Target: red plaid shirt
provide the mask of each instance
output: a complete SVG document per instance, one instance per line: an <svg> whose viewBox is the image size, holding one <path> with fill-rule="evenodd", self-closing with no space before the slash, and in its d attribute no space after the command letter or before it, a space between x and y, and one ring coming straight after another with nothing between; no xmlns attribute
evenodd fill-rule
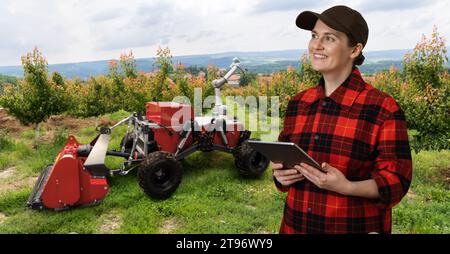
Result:
<svg viewBox="0 0 450 254"><path fill-rule="evenodd" d="M301 92L291 99L287 107L283 129L279 136L279 141L295 142L319 163L326 162L341 171L349 181L375 180L381 199L372 199L342 195L332 191L321 189L306 179L287 187L283 186L274 178L277 189L287 193L280 233L365 233L372 232L391 233L391 208L399 202L408 191L412 176L412 164L406 123L403 111L392 97L376 89L362 79L359 69L355 68L351 74L329 97L325 97L323 77L318 86Z"/></svg>

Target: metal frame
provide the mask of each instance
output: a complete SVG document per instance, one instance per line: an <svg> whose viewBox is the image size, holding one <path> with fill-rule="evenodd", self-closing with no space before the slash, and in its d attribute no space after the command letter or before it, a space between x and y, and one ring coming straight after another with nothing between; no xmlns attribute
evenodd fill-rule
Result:
<svg viewBox="0 0 450 254"><path fill-rule="evenodd" d="M180 133L181 140L177 145L177 149L174 155L176 160L181 160L198 150L207 151L216 150L229 153L233 153L234 149L228 146L229 143L225 134L227 123L226 115L227 113L226 106L222 104L220 89L228 80L235 71L240 70L244 72L240 65L239 59L234 58L229 71L221 78L212 81L215 93L215 106L213 110L213 115L210 119L206 118L210 123L207 130L203 132L197 128L198 124L195 119L185 122ZM149 139L149 135L153 135L152 129L162 128L167 130L171 136L174 132L167 127L146 119L139 113L134 112L128 117L120 121L113 126L109 128L109 133L118 126L128 123L128 127L125 136L125 140L128 140L128 134L135 133L132 147L130 153L125 153L125 143L120 149L120 151L111 150L106 152L106 155L113 156L122 157L126 159L121 168L116 170L111 170L111 174L116 174L125 175L135 168L146 158L149 153L148 147L152 141ZM236 147L243 141L250 137L250 131L244 130L240 130L241 134ZM212 138L213 132L219 132L224 145L214 144ZM182 149L191 134L194 140L194 144L182 151ZM236 117L232 122L237 123Z"/></svg>

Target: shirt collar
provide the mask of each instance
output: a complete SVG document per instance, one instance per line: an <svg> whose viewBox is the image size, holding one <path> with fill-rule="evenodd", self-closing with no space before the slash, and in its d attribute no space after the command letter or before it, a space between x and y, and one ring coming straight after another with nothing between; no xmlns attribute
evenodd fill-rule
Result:
<svg viewBox="0 0 450 254"><path fill-rule="evenodd" d="M360 92L364 89L365 83L358 68L355 67L351 73L345 81L328 97L336 103L344 105L350 107L353 103ZM305 103L311 104L317 101L326 97L325 94L324 81L323 76L320 80L318 85L307 92L303 98Z"/></svg>

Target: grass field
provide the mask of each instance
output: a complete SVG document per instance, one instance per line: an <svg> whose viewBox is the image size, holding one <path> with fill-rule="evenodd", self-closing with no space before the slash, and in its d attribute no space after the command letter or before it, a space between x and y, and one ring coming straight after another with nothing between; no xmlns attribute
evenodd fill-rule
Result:
<svg viewBox="0 0 450 254"><path fill-rule="evenodd" d="M43 167L52 162L65 142L68 131L44 126L44 139L37 150L32 149L33 130L28 129L12 134L0 133L0 233L196 233L277 233L281 218L285 194L278 192L272 183L270 169L259 179L242 179L234 168L233 156L218 152L193 154L182 162L184 168L182 183L172 197L164 201L149 199L138 186L135 172L123 177L113 177L110 182L111 189L102 203L96 206L58 212L45 210L37 211L26 208L26 202L36 179ZM414 174L411 190L393 212L393 233L450 233L450 151L427 151L413 154ZM91 126L83 128L69 128L81 143L86 143L96 136L96 129ZM125 126L113 132L110 148L118 148ZM121 111L102 118L114 122L129 114ZM112 168L118 167L122 159L109 159L106 164Z"/></svg>

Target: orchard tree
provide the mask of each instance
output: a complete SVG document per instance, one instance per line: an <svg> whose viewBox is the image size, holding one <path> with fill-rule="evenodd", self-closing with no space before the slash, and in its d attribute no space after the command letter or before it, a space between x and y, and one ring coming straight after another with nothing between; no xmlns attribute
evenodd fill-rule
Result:
<svg viewBox="0 0 450 254"><path fill-rule="evenodd" d="M413 84L421 90L425 90L426 86L430 84L433 88L437 88L441 87L440 76L445 70L445 65L448 61L447 55L447 51L444 38L440 36L435 25L432 32L431 38L428 38L423 34L421 40L417 43L412 53L404 56L403 66L406 79L409 83Z"/></svg>
<svg viewBox="0 0 450 254"><path fill-rule="evenodd" d="M445 66L448 61L445 42L445 38L440 37L435 25L430 39L423 35L411 54L406 54L403 61L404 75L407 85L407 89L401 89L401 97L399 101L402 108L406 113L406 117L408 128L415 129L419 133L413 137L412 148L416 150L425 149L450 149L450 138L450 78Z"/></svg>
<svg viewBox="0 0 450 254"><path fill-rule="evenodd" d="M302 57L300 63L301 63L300 70L300 75L305 86L305 88L309 88L317 85L318 84L321 77L321 73L313 69L310 61L307 54L305 52Z"/></svg>
<svg viewBox="0 0 450 254"><path fill-rule="evenodd" d="M84 89L83 97L79 98L80 102L80 107L79 116L84 117L95 117L96 119L95 127L98 128L98 117L104 114L114 112L115 110L114 100L110 99L114 97L111 80L106 77L101 75L96 77L91 77L83 89Z"/></svg>
<svg viewBox="0 0 450 254"><path fill-rule="evenodd" d="M112 106L111 111L115 111L121 108L124 100L124 94L125 90L124 85L124 76L119 70L119 64L116 60L112 60L108 62L109 66L109 70L108 77L111 80L112 84L112 92L114 95L111 99L113 105L110 106Z"/></svg>
<svg viewBox="0 0 450 254"><path fill-rule="evenodd" d="M34 147L37 147L38 143L41 123L45 121L51 116L62 112L61 101L58 97L56 89L52 82L48 80L48 64L45 58L37 48L34 48L32 52L22 56L22 64L24 72L24 80L19 81L16 87L10 87L1 98L1 104L7 109L8 113L16 117L22 124L26 125L35 124L35 140Z"/></svg>
<svg viewBox="0 0 450 254"><path fill-rule="evenodd" d="M173 80L177 86L178 91L180 96L184 96L188 97L191 103L193 103L194 93L194 91L193 86L190 86L189 77L188 79L187 74L185 66L181 64L179 64L175 66L174 71Z"/></svg>
<svg viewBox="0 0 450 254"><path fill-rule="evenodd" d="M151 94L152 98L158 101L166 99L173 99L171 98L164 98L164 91L169 90L169 85L168 80L169 74L173 71L172 60L172 56L169 48L167 47L163 49L160 46L157 51L157 56L156 63L159 69L154 80L154 88Z"/></svg>
<svg viewBox="0 0 450 254"><path fill-rule="evenodd" d="M248 71L243 73L239 81L239 86L246 86L252 83L253 82L255 82L257 77L257 73Z"/></svg>
<svg viewBox="0 0 450 254"><path fill-rule="evenodd" d="M121 54L120 59L120 66L122 70L125 77L128 78L137 78L138 74L136 61L135 59L132 51L130 51L129 54Z"/></svg>
<svg viewBox="0 0 450 254"><path fill-rule="evenodd" d="M66 82L64 78L59 72L55 71L52 75L50 83L55 92L53 97L51 98L54 100L51 104L56 105L57 109L55 113L61 113L66 112L69 108L71 104L71 98L68 93L67 91L67 87Z"/></svg>

